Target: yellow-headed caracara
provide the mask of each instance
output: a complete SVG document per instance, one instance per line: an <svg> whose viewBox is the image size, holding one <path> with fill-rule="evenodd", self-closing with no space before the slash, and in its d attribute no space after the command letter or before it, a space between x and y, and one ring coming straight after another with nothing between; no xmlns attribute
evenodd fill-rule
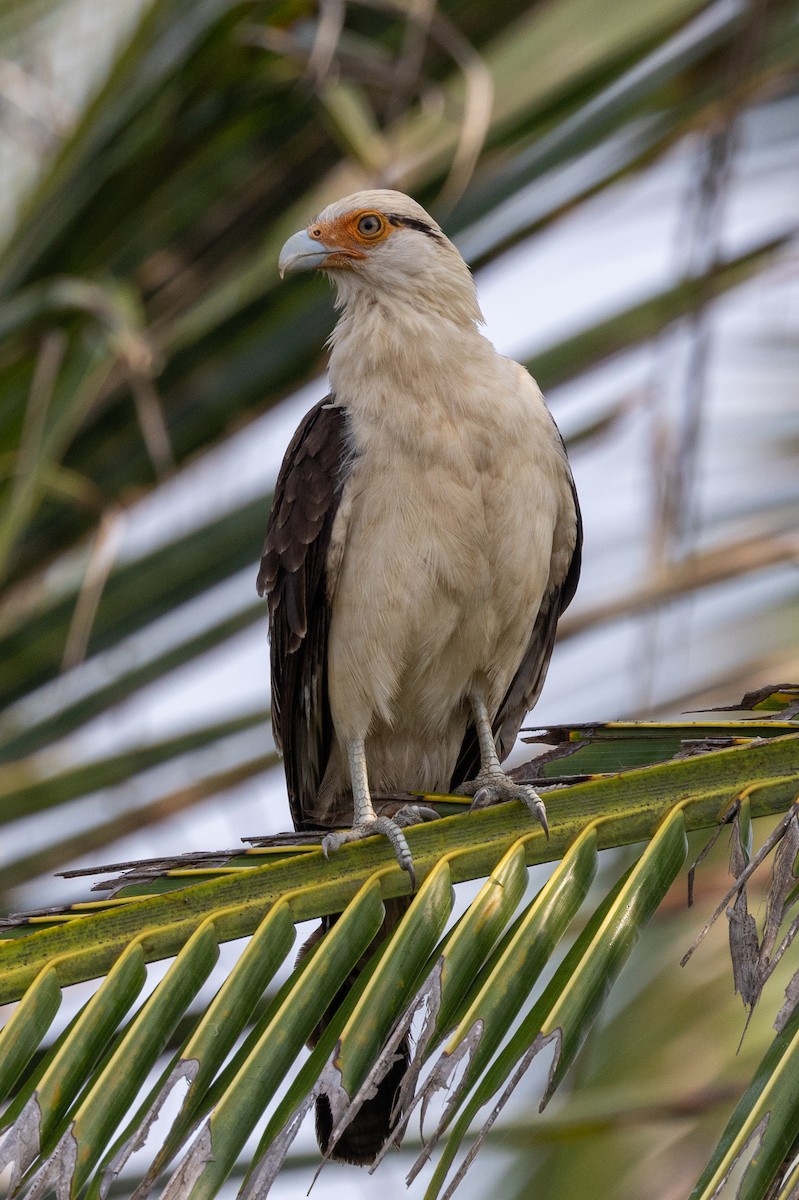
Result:
<svg viewBox="0 0 799 1200"><path fill-rule="evenodd" d="M280 256L280 274L316 269L330 275L342 313L330 340L330 394L306 415L288 449L278 478L257 587L269 600L274 734L283 753L292 815L297 829L327 829L325 852L377 832L388 836L402 866L414 875L403 826L430 814L411 804L390 817L375 814L370 793L456 791L474 797L474 807L520 798L547 828L544 805L532 787L513 783L500 767L541 689L553 647L557 620L574 595L579 572L581 537L579 507L564 445L536 384L524 368L497 353L478 328L482 319L469 267L438 225L414 200L393 190L359 191L327 207L315 222L286 241ZM361 1157L374 1157L381 1139Z"/></svg>
<svg viewBox="0 0 799 1200"><path fill-rule="evenodd" d="M318 268L331 276L342 313L330 340L330 395L306 415L288 449L278 478L259 578L259 592L269 595L274 733L283 752L293 820L299 829L353 826L325 838L327 850L376 832L386 832L406 870L412 864L399 820L376 817L369 794L401 790L473 794L475 807L520 798L545 822L544 806L532 787L514 784L499 767L543 685L558 619L574 595L580 565L581 525L575 489L563 443L535 382L522 366L498 354L478 328L482 319L471 274L460 254L431 217L409 197L390 190L359 192L329 206L311 226L289 238L280 255L281 274Z"/></svg>

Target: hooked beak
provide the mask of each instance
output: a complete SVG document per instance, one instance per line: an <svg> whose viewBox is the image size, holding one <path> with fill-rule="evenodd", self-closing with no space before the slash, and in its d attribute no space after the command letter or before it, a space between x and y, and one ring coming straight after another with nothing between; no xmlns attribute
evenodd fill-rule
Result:
<svg viewBox="0 0 799 1200"><path fill-rule="evenodd" d="M278 261L278 269L281 279L288 273L292 273L314 269L322 265L330 254L334 253L335 249L311 237L306 230L301 230L290 237L283 246Z"/></svg>

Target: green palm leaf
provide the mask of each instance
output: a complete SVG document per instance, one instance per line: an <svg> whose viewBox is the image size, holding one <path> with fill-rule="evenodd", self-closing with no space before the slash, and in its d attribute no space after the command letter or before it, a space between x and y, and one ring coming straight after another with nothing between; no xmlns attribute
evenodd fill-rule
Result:
<svg viewBox="0 0 799 1200"><path fill-rule="evenodd" d="M330 864L313 848L263 867L231 867L214 879L187 886L185 875L165 873L177 890L143 899L119 892L97 912L91 904L23 922L0 947L0 995L23 997L3 1035L7 1090L23 1072L56 1013L60 986L109 972L51 1055L40 1059L8 1113L4 1161L17 1162L15 1179L72 1196L87 1182L98 1196L121 1166L178 1080L185 1075L191 1085L148 1178L150 1186L201 1120L200 1132L164 1194L175 1196L215 1196L309 1034L380 928L384 898L407 893L408 879L377 839L345 848ZM341 1123L392 1059L392 1046L422 1006L429 1010L409 1079L439 1052L420 1094L424 1109L465 1053L468 1067L414 1173L424 1164L447 1126L456 1121L429 1192L437 1195L469 1122L504 1087L500 1107L531 1058L554 1039L558 1048L545 1100L562 1080L643 928L684 862L686 829L710 828L733 813L745 794L754 816L782 812L796 800L799 733L747 740L739 746L661 762L662 736L672 731L651 724L628 731L648 748L654 763L560 788L549 795L551 838L524 830L529 818L515 806L452 817L408 831L418 872L424 881L395 933L383 943L272 1116L252 1164L243 1194L258 1196L284 1160L300 1116L321 1088ZM741 1107L745 1114L719 1153L740 1155L764 1105L779 1113L781 1131L759 1181L770 1181L797 1129L791 1100L782 1098L780 1078L793 1078L784 1060L795 1023L791 1017ZM522 1023L510 1034L511 1022L524 1006L548 958L562 944L596 869L596 847L621 845L652 838L632 868L607 892ZM248 935L243 954L151 1093L114 1142L136 1094L216 960L218 942ZM302 962L227 1066L223 1065L267 983L292 947L295 921L339 911L344 913L310 959ZM440 942L451 907L451 883L488 872L491 876L454 929ZM108 1043L143 984L142 962L176 954L173 964L130 1022ZM524 889L524 865L562 856L564 860L530 905L516 915ZM684 726L693 743L712 733L714 725ZM477 1139L446 1193L451 1193L480 1145Z"/></svg>

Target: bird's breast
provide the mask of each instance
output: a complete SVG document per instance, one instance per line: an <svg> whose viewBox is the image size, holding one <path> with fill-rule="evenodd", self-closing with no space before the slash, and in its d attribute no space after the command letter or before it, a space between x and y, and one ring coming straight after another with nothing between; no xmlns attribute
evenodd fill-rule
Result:
<svg viewBox="0 0 799 1200"><path fill-rule="evenodd" d="M377 719L388 726L412 723L431 728L448 721L454 706L466 713L465 696L478 678L497 708L524 652L548 578L553 530L556 519L547 467L537 452L534 414L525 422L517 404L479 403L456 418L451 407L431 405L424 411L410 403L376 420L369 414L351 414L355 454L342 499L342 517L333 539L338 570L333 594L328 658L331 708L340 736L356 736Z"/></svg>

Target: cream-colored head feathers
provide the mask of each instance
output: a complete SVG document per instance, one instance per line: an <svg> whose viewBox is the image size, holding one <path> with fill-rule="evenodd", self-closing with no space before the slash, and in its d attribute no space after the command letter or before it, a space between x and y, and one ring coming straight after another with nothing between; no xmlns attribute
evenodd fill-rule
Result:
<svg viewBox="0 0 799 1200"><path fill-rule="evenodd" d="M459 324L473 324L482 320L471 275L460 253L429 214L409 196L393 190L371 190L354 193L327 206L307 228L291 237L280 252L280 273L317 269L328 274L336 288L339 307L390 302L398 316L401 308L406 304L418 314L436 315Z"/></svg>

